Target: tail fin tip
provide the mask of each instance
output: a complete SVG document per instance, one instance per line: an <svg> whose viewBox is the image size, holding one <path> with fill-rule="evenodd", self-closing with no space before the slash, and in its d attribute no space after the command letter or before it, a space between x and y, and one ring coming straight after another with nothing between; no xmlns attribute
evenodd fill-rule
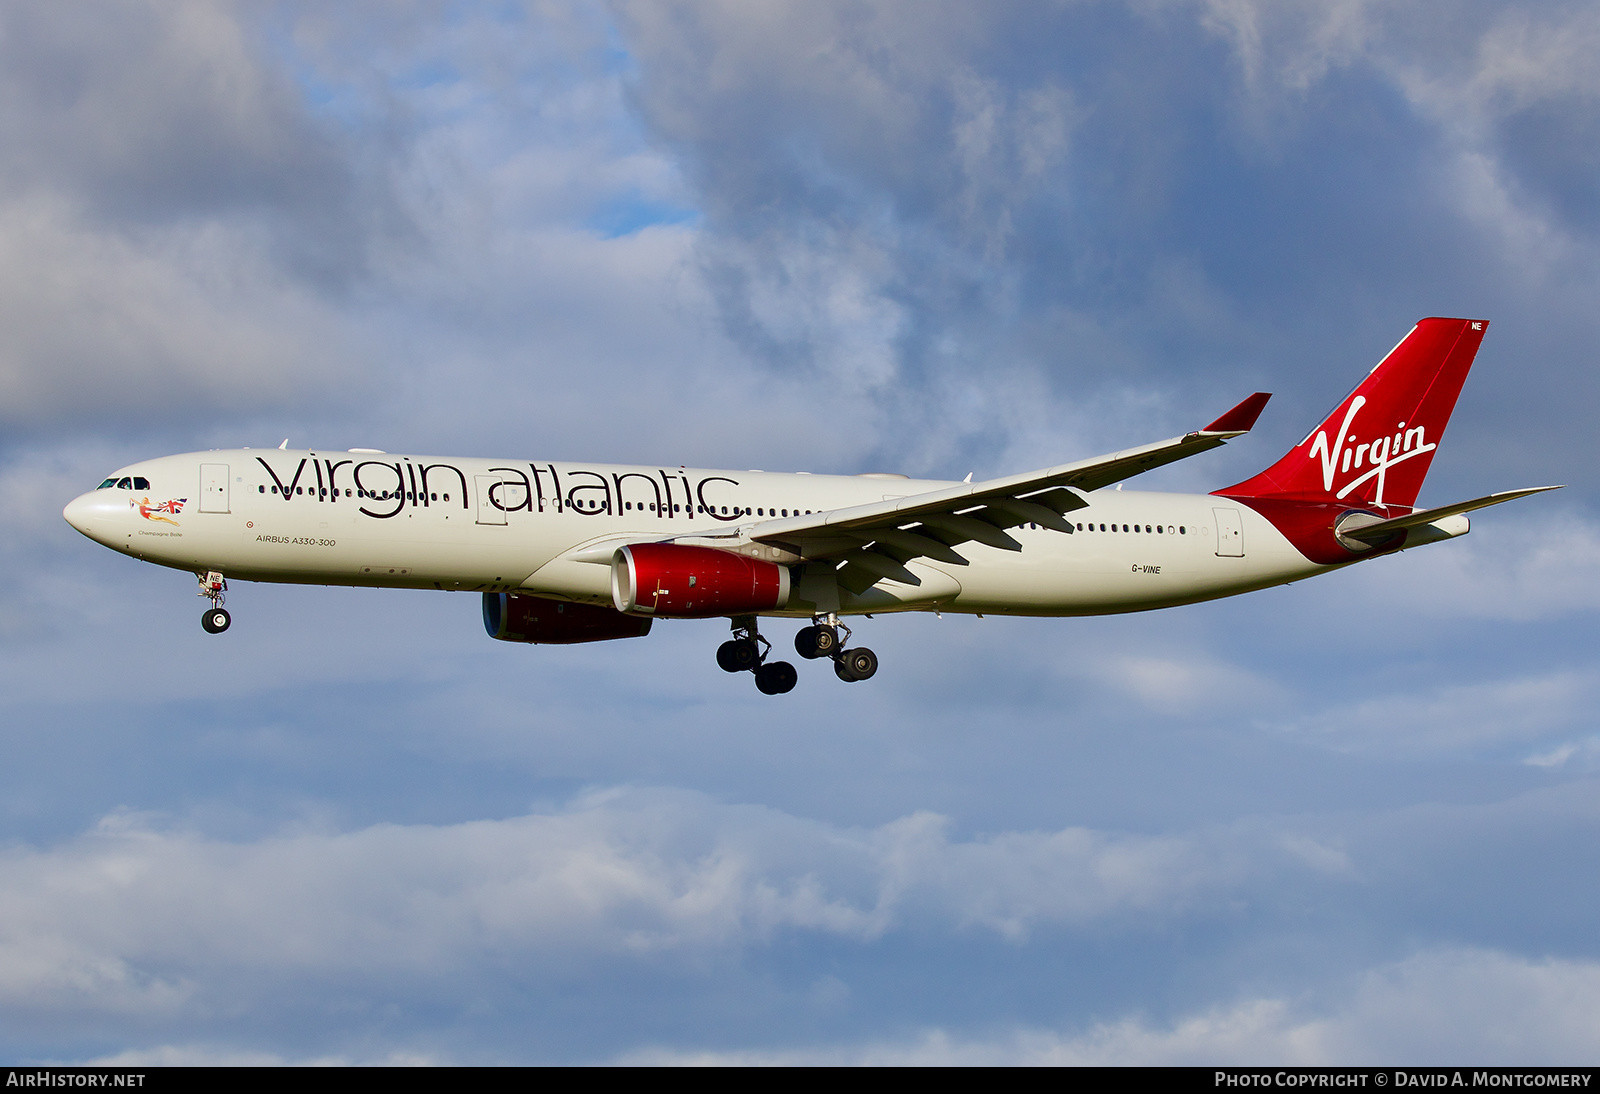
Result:
<svg viewBox="0 0 1600 1094"><path fill-rule="evenodd" d="M1485 320L1430 317L1420 321L1304 441L1259 475L1215 493L1243 497L1279 496L1350 505L1413 505L1489 322ZM1228 423L1251 402L1247 400L1208 429Z"/></svg>

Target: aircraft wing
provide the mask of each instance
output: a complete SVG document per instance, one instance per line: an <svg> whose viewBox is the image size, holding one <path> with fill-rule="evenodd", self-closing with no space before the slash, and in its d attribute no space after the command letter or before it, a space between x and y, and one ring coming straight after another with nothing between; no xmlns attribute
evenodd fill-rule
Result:
<svg viewBox="0 0 1600 1094"><path fill-rule="evenodd" d="M1271 395L1257 392L1204 428L1175 438L1041 470L884 501L760 523L749 531L750 538L807 558L841 560L840 582L858 594L883 577L915 586L922 583L904 564L920 556L959 566L968 562L955 548L970 541L1019 552L1022 546L1004 530L1031 522L1069 534L1074 528L1062 515L1090 504L1081 495L1221 445L1251 429Z"/></svg>

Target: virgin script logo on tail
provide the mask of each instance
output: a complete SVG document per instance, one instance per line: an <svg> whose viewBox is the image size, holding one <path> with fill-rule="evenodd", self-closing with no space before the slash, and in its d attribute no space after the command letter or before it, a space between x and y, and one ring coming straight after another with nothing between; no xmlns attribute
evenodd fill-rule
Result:
<svg viewBox="0 0 1600 1094"><path fill-rule="evenodd" d="M1417 425L1408 429L1405 422L1399 422L1392 434L1357 444L1359 438L1349 433L1358 413L1367 402L1366 397L1358 395L1352 400L1341 425L1337 439L1330 448L1327 430L1319 430L1310 451L1311 456L1320 457L1325 491L1333 492L1335 477L1358 471L1358 476L1345 483L1335 495L1340 501L1366 482L1376 478L1377 484L1373 504L1382 505L1387 472L1393 466L1436 449L1436 443L1425 443L1425 426Z"/></svg>

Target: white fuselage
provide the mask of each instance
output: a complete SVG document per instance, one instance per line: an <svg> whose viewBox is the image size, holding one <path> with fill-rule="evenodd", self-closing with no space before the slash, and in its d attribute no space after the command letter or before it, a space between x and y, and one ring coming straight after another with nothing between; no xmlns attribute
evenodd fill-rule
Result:
<svg viewBox="0 0 1600 1094"><path fill-rule="evenodd" d="M148 489L105 487L75 498L64 515L84 535L142 560L181 569L255 581L528 593L584 603L611 604L611 575L602 551L583 551L611 539L706 537L697 542L795 562L749 538L763 520L837 509L942 489L954 483L881 476L843 476L408 456L369 452L324 452L241 449L168 456L123 468L112 479L147 481ZM1248 507L1218 496L1107 490L1087 494L1089 506L1067 514L1074 534L1027 525L1009 530L1023 548L1019 553L967 542L961 549L970 566L919 559L908 564L921 586L884 580L858 597L843 593L841 612L924 610L1032 615L1082 615L1142 610L1220 597L1298 579L1334 568L1310 562L1266 520ZM778 615L808 616L814 606L798 595Z"/></svg>

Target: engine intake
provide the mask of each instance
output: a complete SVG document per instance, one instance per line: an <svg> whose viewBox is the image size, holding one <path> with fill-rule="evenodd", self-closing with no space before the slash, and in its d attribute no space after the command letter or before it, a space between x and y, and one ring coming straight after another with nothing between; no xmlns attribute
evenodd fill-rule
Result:
<svg viewBox="0 0 1600 1094"><path fill-rule="evenodd" d="M668 544L641 543L620 547L612 561L613 604L623 613L684 618L702 618L753 613L784 608L790 596L790 576L788 567L714 548Z"/></svg>
<svg viewBox="0 0 1600 1094"><path fill-rule="evenodd" d="M539 644L571 644L645 636L654 622L650 617L626 616L608 607L558 601L524 594L485 593L483 597L483 615L485 628L489 635L498 640Z"/></svg>

